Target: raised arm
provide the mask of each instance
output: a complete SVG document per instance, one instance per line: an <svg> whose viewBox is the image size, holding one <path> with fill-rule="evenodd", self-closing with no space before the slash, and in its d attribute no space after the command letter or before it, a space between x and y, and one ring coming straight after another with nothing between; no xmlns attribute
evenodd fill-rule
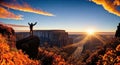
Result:
<svg viewBox="0 0 120 65"><path fill-rule="evenodd" d="M30 25L29 21L28 24Z"/></svg>
<svg viewBox="0 0 120 65"><path fill-rule="evenodd" d="M36 21L34 25L38 24L37 23Z"/></svg>

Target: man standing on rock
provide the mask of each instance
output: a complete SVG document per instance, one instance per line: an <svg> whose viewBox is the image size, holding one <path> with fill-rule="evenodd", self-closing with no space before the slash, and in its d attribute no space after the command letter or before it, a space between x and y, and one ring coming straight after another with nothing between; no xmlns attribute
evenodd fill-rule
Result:
<svg viewBox="0 0 120 65"><path fill-rule="evenodd" d="M33 23L35 24L31 23L28 22L30 29L30 35L34 36L33 35L33 25L34 27L37 23L38 22Z"/></svg>

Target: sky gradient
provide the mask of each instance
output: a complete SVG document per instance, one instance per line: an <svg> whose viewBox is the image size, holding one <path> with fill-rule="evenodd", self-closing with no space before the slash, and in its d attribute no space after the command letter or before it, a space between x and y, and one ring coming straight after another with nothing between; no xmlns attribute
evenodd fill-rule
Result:
<svg viewBox="0 0 120 65"><path fill-rule="evenodd" d="M5 0L1 1L0 9L4 9L3 8L8 11L14 15L14 17L8 18L10 19L4 17L3 19L1 16L0 21L0 22L6 24L23 25L23 27L21 26L14 26L12 27L16 30L29 30L29 27L25 27L28 26L28 22L38 22L34 29L41 30L50 30L57 29L66 30L68 32L84 32L87 30L85 29L92 28L96 30L94 31L101 32L115 32L117 28L118 23L120 22L120 18L119 15L115 14L111 12L109 14L109 10L106 10L104 6L99 4L100 5L96 5L98 4L97 2L93 2L88 0ZM9 4L14 3L16 4L13 4L18 6L19 3L19 7L12 7L14 6ZM6 6L6 3L10 3L8 4ZM10 16L5 16L8 17ZM22 8L21 6L22 4Z"/></svg>

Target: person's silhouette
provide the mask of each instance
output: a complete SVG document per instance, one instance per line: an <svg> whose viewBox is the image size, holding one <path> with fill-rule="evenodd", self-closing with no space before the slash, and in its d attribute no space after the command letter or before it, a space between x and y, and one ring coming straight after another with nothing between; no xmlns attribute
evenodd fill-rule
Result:
<svg viewBox="0 0 120 65"><path fill-rule="evenodd" d="M31 23L28 22L30 29L30 35L34 36L33 35L33 25L34 27L37 23L38 22L33 23L35 24Z"/></svg>

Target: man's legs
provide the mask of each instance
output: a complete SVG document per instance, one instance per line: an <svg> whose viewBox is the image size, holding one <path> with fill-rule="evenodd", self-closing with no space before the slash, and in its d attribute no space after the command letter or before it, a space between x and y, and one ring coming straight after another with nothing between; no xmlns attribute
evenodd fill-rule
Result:
<svg viewBox="0 0 120 65"><path fill-rule="evenodd" d="M30 26L30 35L33 36L33 26Z"/></svg>
<svg viewBox="0 0 120 65"><path fill-rule="evenodd" d="M33 31L32 29L31 34L33 37Z"/></svg>
<svg viewBox="0 0 120 65"><path fill-rule="evenodd" d="M31 29L30 31L30 36L31 34Z"/></svg>

